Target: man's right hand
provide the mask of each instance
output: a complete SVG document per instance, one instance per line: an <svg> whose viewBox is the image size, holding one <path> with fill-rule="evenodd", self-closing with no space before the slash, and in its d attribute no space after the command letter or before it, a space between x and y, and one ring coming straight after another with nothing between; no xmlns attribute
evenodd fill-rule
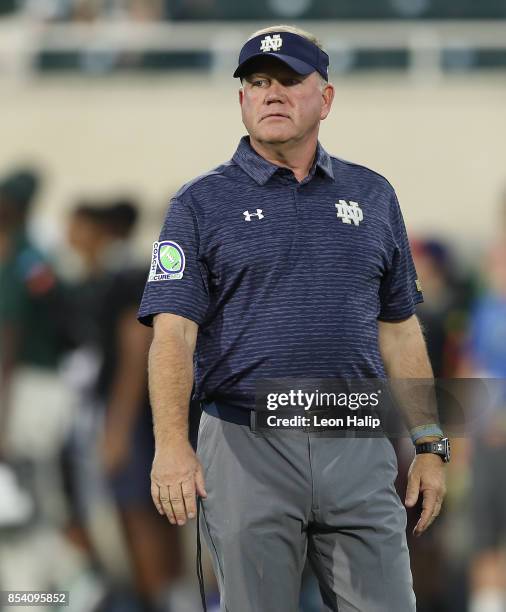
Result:
<svg viewBox="0 0 506 612"><path fill-rule="evenodd" d="M193 449L187 440L156 451L151 472L151 494L156 507L159 513L167 516L171 524L185 525L187 519L193 519L196 515L196 494L203 498L207 498L202 467Z"/></svg>

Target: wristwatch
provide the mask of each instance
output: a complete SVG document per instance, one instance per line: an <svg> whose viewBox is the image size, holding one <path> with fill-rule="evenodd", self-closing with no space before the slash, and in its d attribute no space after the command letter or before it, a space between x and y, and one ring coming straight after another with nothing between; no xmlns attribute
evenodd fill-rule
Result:
<svg viewBox="0 0 506 612"><path fill-rule="evenodd" d="M450 442L448 438L444 438L440 440L432 442L428 442L415 445L416 447L416 454L430 453L439 455L444 463L448 463L450 460Z"/></svg>

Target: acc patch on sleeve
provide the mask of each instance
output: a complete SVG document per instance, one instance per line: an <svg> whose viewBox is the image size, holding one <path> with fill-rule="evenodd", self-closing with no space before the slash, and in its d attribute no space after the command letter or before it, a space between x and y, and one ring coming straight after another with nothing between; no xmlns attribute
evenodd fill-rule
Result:
<svg viewBox="0 0 506 612"><path fill-rule="evenodd" d="M185 257L184 252L180 245L172 241L162 241L153 243L152 257L148 281L149 282L182 279L183 273L185 266Z"/></svg>

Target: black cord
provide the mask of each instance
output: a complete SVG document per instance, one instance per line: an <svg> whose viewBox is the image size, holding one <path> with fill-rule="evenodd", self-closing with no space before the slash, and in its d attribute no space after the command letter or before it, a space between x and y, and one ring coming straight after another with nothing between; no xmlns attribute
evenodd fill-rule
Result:
<svg viewBox="0 0 506 612"><path fill-rule="evenodd" d="M204 580L202 566L202 562L200 530L200 517L202 500L201 500L200 496L197 496L197 515L196 519L197 525L197 540L196 545L197 549L196 560L196 571L199 584L200 593L202 605L203 612L207 612L205 593Z"/></svg>

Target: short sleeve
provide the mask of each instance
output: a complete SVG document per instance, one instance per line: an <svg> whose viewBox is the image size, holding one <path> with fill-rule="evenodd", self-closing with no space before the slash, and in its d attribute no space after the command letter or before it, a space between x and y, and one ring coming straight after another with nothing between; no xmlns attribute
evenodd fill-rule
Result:
<svg viewBox="0 0 506 612"><path fill-rule="evenodd" d="M199 258L199 235L197 221L191 207L175 197L171 202L158 241L154 243L149 273L138 314L139 321L151 327L154 314L165 313L175 314L192 320L199 325L202 324L208 310L209 302L207 275L204 264Z"/></svg>
<svg viewBox="0 0 506 612"><path fill-rule="evenodd" d="M380 311L378 319L388 321L401 320L409 317L415 313L415 307L417 303L423 302L423 297L412 256L402 213L395 193L394 192L390 203L389 224L394 247L393 254L388 267L383 276L380 287Z"/></svg>

